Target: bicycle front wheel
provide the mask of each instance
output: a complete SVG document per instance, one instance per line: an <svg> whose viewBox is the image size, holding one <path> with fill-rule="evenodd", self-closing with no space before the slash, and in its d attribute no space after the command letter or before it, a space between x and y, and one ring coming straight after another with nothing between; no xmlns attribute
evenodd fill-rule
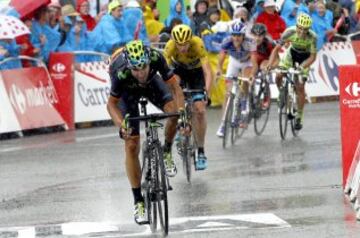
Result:
<svg viewBox="0 0 360 238"><path fill-rule="evenodd" d="M297 96L294 89L293 92L291 96L292 98L290 108L291 114L291 118L290 122L292 133L294 137L297 137L299 133L299 130L296 130L295 127L296 114L298 111L297 98Z"/></svg>
<svg viewBox="0 0 360 238"><path fill-rule="evenodd" d="M163 157L163 151L160 145L156 148L155 154L157 158L158 163L157 170L157 178L156 185L157 195L158 211L160 226L165 237L168 233L169 222L168 219L168 205L167 192L168 190L166 177L165 172L165 167Z"/></svg>
<svg viewBox="0 0 360 238"><path fill-rule="evenodd" d="M183 144L182 153L183 169L186 176L186 178L189 184L191 181L191 175L192 153L192 148L191 136L185 136Z"/></svg>
<svg viewBox="0 0 360 238"><path fill-rule="evenodd" d="M281 89L279 91L280 95L279 106L279 121L280 135L283 140L285 140L286 136L288 120L288 94L287 85L286 85Z"/></svg>
<svg viewBox="0 0 360 238"><path fill-rule="evenodd" d="M229 96L226 103L225 110L225 116L224 127L223 144L223 148L226 148L228 139L230 133L230 129L232 126L232 121L233 109L234 99L233 95L229 95Z"/></svg>
<svg viewBox="0 0 360 238"><path fill-rule="evenodd" d="M269 117L270 109L271 105L271 101L270 86L268 82L261 82L259 88L258 92L255 92L256 97L255 100L253 115L254 119L254 127L255 133L259 136L263 133L266 127Z"/></svg>

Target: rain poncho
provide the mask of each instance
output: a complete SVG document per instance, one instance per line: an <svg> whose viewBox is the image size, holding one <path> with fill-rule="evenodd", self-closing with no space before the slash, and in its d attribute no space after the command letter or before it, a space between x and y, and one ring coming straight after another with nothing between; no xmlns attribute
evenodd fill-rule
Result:
<svg viewBox="0 0 360 238"><path fill-rule="evenodd" d="M186 14L184 0L170 0L170 8L169 15L164 22L166 26L169 26L172 19L177 18L181 19L183 23L190 26L191 22L187 15ZM176 12L176 6L178 2L180 2L182 6L181 12L179 13Z"/></svg>
<svg viewBox="0 0 360 238"><path fill-rule="evenodd" d="M124 21L114 18L111 14L107 14L102 17L100 21L95 28L91 33L89 33L92 40L95 51L105 52L103 53L111 54L114 49L118 47L126 44L126 35L128 34L123 22Z"/></svg>
<svg viewBox="0 0 360 238"><path fill-rule="evenodd" d="M155 19L154 15L152 12L151 8L148 6L144 6L145 9L143 15L145 23L145 25L148 36L155 36L159 35L161 31L165 26L163 23Z"/></svg>
<svg viewBox="0 0 360 238"><path fill-rule="evenodd" d="M322 16L319 16L317 12L316 12L312 14L313 23L312 25L312 29L317 35L317 50L320 50L323 45L327 40L326 32L332 29L331 21L330 21L326 19L326 15Z"/></svg>
<svg viewBox="0 0 360 238"><path fill-rule="evenodd" d="M286 24L287 27L294 26L296 25L296 18L299 12L299 9L305 9L306 7L302 2L300 5L296 5L295 1L291 0L285 0L284 4L283 4L281 12L281 16L284 20ZM297 12L294 17L292 14L295 8Z"/></svg>
<svg viewBox="0 0 360 238"><path fill-rule="evenodd" d="M143 13L141 9L133 7L124 8L122 20L127 29L126 35L124 35L126 42L133 40L134 40L135 33L140 23L140 31L136 34L138 34L138 39L142 40L145 44L149 44L149 40L148 39L144 21Z"/></svg>
<svg viewBox="0 0 360 238"><path fill-rule="evenodd" d="M43 25L39 24L39 22L34 20L32 23L31 39L31 43L33 44L35 48L40 48L40 55L44 61L47 61L50 53L56 50L60 42L61 37L60 33L53 29L47 24ZM46 41L44 45L41 45L40 38L41 35L44 35L46 37Z"/></svg>
<svg viewBox="0 0 360 238"><path fill-rule="evenodd" d="M81 51L93 51L92 43L87 32L87 29L85 23L84 23L80 32L80 37L79 41L77 41L74 26L72 26L66 37L66 39L64 43L61 47L59 47L58 51L66 52ZM86 62L95 60L96 59L92 56L88 55L75 55L75 61L79 63L82 62Z"/></svg>
<svg viewBox="0 0 360 238"><path fill-rule="evenodd" d="M16 43L15 40L11 40L11 42L10 43L3 40L0 40L0 48L6 49L7 50L9 55L6 56L0 55L0 70L11 69L21 68L22 67L21 62L20 60L12 60L5 63L1 63L1 61L5 60L6 58L15 57L19 56L19 52L20 48Z"/></svg>

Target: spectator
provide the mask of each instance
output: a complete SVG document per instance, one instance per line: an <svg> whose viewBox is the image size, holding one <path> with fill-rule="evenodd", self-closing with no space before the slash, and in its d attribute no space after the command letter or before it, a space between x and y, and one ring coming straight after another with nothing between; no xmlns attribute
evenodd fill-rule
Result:
<svg viewBox="0 0 360 238"><path fill-rule="evenodd" d="M62 46L64 43L66 39L67 34L70 30L72 26L75 22L75 18L80 15L71 4L66 4L61 8L60 27L58 31L59 31L61 35L61 39L59 45L60 46Z"/></svg>
<svg viewBox="0 0 360 238"><path fill-rule="evenodd" d="M274 0L266 0L264 4L264 12L260 13L257 19L256 20L257 23L261 23L265 25L267 29L268 33L269 33L273 40L278 40L286 28L286 25L284 20L280 17L276 11L276 4Z"/></svg>
<svg viewBox="0 0 360 238"><path fill-rule="evenodd" d="M228 16L230 15L223 9L220 9L219 2L219 0L207 0L208 2L208 8L215 8L219 10L220 12L220 20L223 21L229 21L232 19Z"/></svg>
<svg viewBox="0 0 360 238"><path fill-rule="evenodd" d="M181 19L177 18L173 18L171 22L170 21L170 26L166 27L165 27L160 31L159 40L161 42L166 43L171 37L171 32L173 28L177 25L183 24Z"/></svg>
<svg viewBox="0 0 360 238"><path fill-rule="evenodd" d="M198 36L200 36L199 28L201 23L207 20L207 18L208 2L205 0L197 0L195 4L195 12L193 13L192 26L193 33Z"/></svg>
<svg viewBox="0 0 360 238"><path fill-rule="evenodd" d="M81 51L92 51L93 49L92 45L87 32L87 28L85 23L81 16L77 16L75 19L75 24L71 26L71 28L67 36L64 44L60 47L58 51L68 52ZM91 61L93 57L88 55L76 55L74 60L78 63Z"/></svg>
<svg viewBox="0 0 360 238"><path fill-rule="evenodd" d="M281 16L284 20L286 24L287 27L294 26L296 25L296 18L299 12L299 8L303 9L307 7L302 3L302 0L285 0L281 11Z"/></svg>
<svg viewBox="0 0 360 238"><path fill-rule="evenodd" d="M316 8L316 12L312 15L313 21L312 28L317 35L317 50L320 50L323 45L327 40L327 36L336 32L333 28L331 24L331 21L327 18L326 17L326 9L325 4L321 2L317 2Z"/></svg>
<svg viewBox="0 0 360 238"><path fill-rule="evenodd" d="M202 34L202 31L206 29L210 29L213 26L218 22L219 22L220 18L220 10L219 10L216 8L212 7L208 9L207 14L207 20L200 24L199 29L200 34Z"/></svg>
<svg viewBox="0 0 360 238"><path fill-rule="evenodd" d="M147 34L144 21L143 13L138 2L134 0L130 0L127 4L123 12L123 15L122 20L124 25L127 29L126 34L124 37L126 42L133 40L136 38L142 40L145 44L149 44L149 40Z"/></svg>
<svg viewBox="0 0 360 238"><path fill-rule="evenodd" d="M184 2L184 0L170 0L170 8L169 15L166 19L165 22L165 26L169 26L172 19L177 18L181 19L183 23L190 26L191 22L187 15L186 14Z"/></svg>
<svg viewBox="0 0 360 238"><path fill-rule="evenodd" d="M45 61L47 61L50 53L56 50L60 42L60 33L50 27L48 23L49 19L49 13L47 7L42 7L36 11L34 16L34 20L32 24L31 38L31 42L35 48L40 48L40 57Z"/></svg>
<svg viewBox="0 0 360 238"><path fill-rule="evenodd" d="M16 43L15 40L9 39L1 39L0 42L0 62L8 58L13 57L18 57L20 48ZM22 67L21 64L20 60L11 60L7 62L0 63L0 70L13 69L20 68Z"/></svg>
<svg viewBox="0 0 360 238"><path fill-rule="evenodd" d="M126 41L127 40L123 37L127 34L125 26L121 19L123 12L123 6L118 0L114 0L108 4L108 14L104 15L91 33L91 37L95 50L109 54L112 54L113 51L119 47L125 45Z"/></svg>
<svg viewBox="0 0 360 238"><path fill-rule="evenodd" d="M90 14L90 4L88 0L77 0L76 10L80 13L81 18L85 21L86 27L88 31L92 31L95 27L96 25L96 21Z"/></svg>
<svg viewBox="0 0 360 238"><path fill-rule="evenodd" d="M251 20L252 22L256 22L255 21L259 15L260 14L264 11L264 4L265 0L256 0L256 2L253 10L251 11L253 12Z"/></svg>
<svg viewBox="0 0 360 238"><path fill-rule="evenodd" d="M50 4L48 5L49 13L49 26L53 29L59 31L60 25L61 9L61 5L60 5L58 0L52 0Z"/></svg>
<svg viewBox="0 0 360 238"><path fill-rule="evenodd" d="M315 0L307 0L305 1L306 7L305 5L301 5L299 9L300 12L304 12L310 16L313 17L313 14L317 14L316 5ZM325 15L326 21L330 21L332 25L333 19L333 13L331 11L327 10L326 10Z"/></svg>
<svg viewBox="0 0 360 238"><path fill-rule="evenodd" d="M23 35L16 38L16 42L20 47L20 55L28 56L29 57L37 57L39 54L40 50L39 48L35 48L31 42L30 38L30 34L25 34L27 35ZM29 18L24 18L26 19L22 19L22 20L29 29L31 32L32 26L32 20ZM32 65L32 63L28 60L22 60L22 63L23 67L31 67Z"/></svg>

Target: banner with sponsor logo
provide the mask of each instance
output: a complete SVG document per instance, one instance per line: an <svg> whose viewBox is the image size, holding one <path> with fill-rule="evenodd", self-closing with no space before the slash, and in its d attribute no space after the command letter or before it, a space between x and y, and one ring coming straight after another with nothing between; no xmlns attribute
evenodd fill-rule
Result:
<svg viewBox="0 0 360 238"><path fill-rule="evenodd" d="M10 102L9 97L5 88L5 86L3 82L1 74L0 75L0 100L1 104L0 109L0 134L3 133L13 132L17 131L21 131L21 128Z"/></svg>
<svg viewBox="0 0 360 238"><path fill-rule="evenodd" d="M56 89L59 99L60 103L55 105L56 108L66 122L69 129L75 129L74 118L74 85L73 81L74 76L73 69L74 68L73 63L74 57L72 53L63 53L54 53L50 54L49 61L49 67L48 65L50 75Z"/></svg>
<svg viewBox="0 0 360 238"><path fill-rule="evenodd" d="M66 124L65 122L54 107L59 101L55 88L47 72L46 68L40 67L31 67L33 68L28 68L12 70L4 70L0 71L5 89L20 126L22 130Z"/></svg>
<svg viewBox="0 0 360 238"><path fill-rule="evenodd" d="M107 101L110 94L110 77L108 73L108 66L105 62L101 61L94 62L82 63L75 67L74 89L75 109L75 123L84 122L104 120L109 120L110 118L106 108Z"/></svg>
<svg viewBox="0 0 360 238"><path fill-rule="evenodd" d="M343 164L343 183L345 183L347 178L348 174L355 152L357 145L360 139L360 72L360 64L355 66L341 66L339 71L340 75L340 97L341 121L342 154Z"/></svg>
<svg viewBox="0 0 360 238"><path fill-rule="evenodd" d="M353 48L351 42L333 42L331 43L326 43L322 48L317 54L317 58L310 68L309 78L306 84L305 90L308 98L317 97L339 95L339 66L346 65L357 65L356 55ZM275 77L272 77L271 82L271 88L272 98L277 98L278 94L278 90L275 83Z"/></svg>

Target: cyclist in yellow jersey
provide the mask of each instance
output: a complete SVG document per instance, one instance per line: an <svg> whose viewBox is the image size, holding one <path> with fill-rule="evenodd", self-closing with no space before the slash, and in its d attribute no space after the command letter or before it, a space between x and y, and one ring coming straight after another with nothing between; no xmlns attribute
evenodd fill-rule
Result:
<svg viewBox="0 0 360 238"><path fill-rule="evenodd" d="M167 42L164 51L165 58L170 67L174 68L174 73L180 77L180 84L183 88L204 90L202 93L195 93L192 95L194 104L194 108L193 125L195 137L198 147L198 155L196 165L196 170L202 170L207 168L207 159L205 155L204 148L205 137L207 125L206 118L206 106L208 102L207 96L209 92L212 79L212 75L210 65L207 56L207 52L201 38L192 35L192 31L189 26L182 24L174 27L171 33L172 39Z"/></svg>

